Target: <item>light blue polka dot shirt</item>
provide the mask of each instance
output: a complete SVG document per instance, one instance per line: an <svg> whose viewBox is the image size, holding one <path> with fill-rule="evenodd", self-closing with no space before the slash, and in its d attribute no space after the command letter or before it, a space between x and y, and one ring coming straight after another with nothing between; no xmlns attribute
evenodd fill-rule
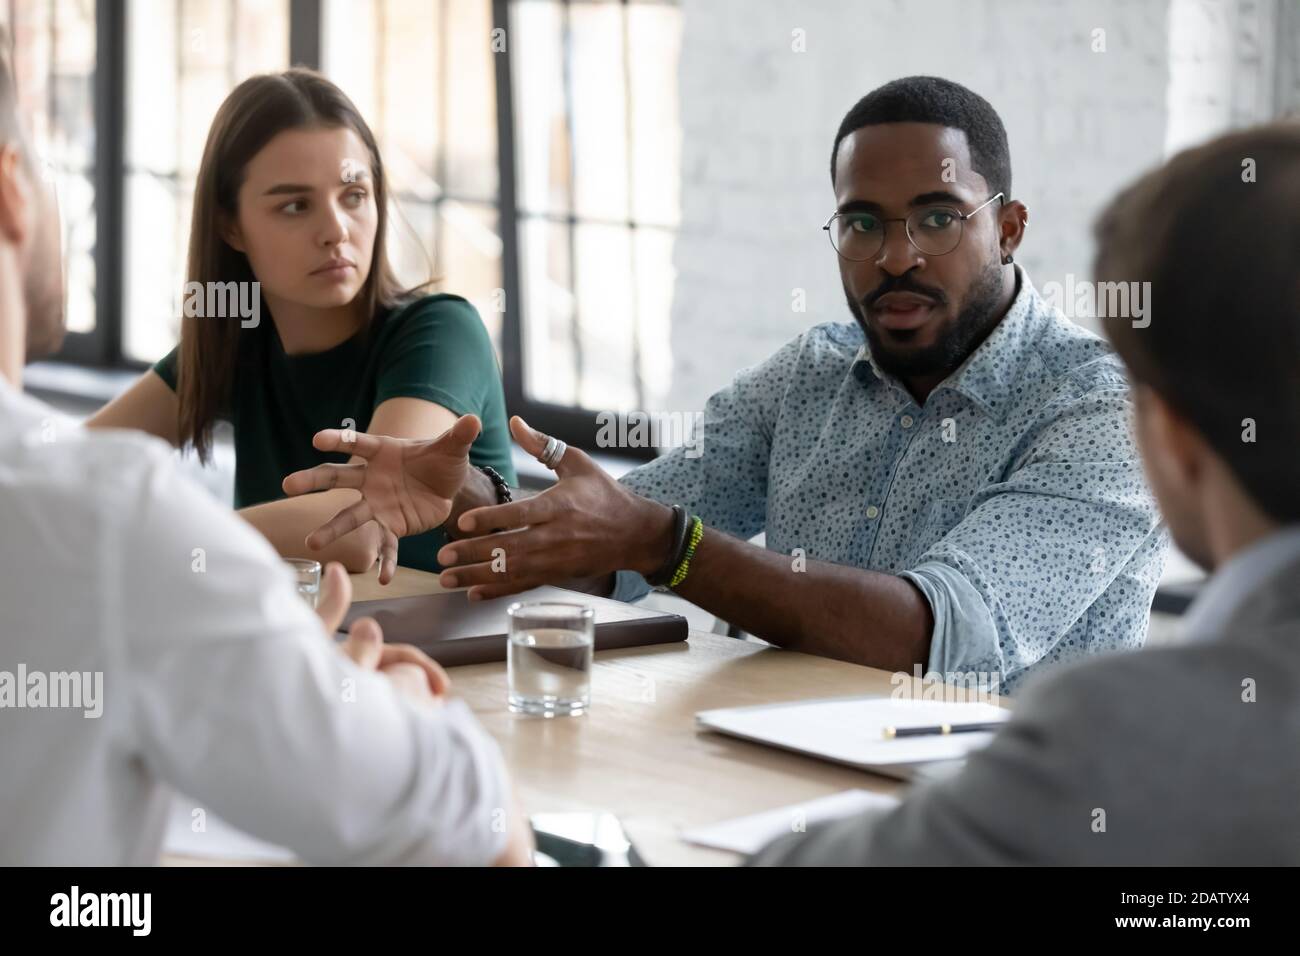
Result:
<svg viewBox="0 0 1300 956"><path fill-rule="evenodd" d="M1019 290L1005 317L974 353L918 406L905 387L876 368L856 323L826 323L811 328L709 399L694 449L679 447L620 479L638 493L669 504L682 503L711 527L746 540L763 531L768 550L903 576L914 583L934 610L928 669L946 675L988 674L1001 692L1012 694L1025 678L1053 664L1105 651L1140 647L1145 638L1152 599L1169 546L1131 434L1129 392L1122 366L1104 341L1047 306L1018 266ZM649 591L642 576L622 570L613 596L632 601ZM872 641L871 623L864 619L858 626L864 645Z"/></svg>

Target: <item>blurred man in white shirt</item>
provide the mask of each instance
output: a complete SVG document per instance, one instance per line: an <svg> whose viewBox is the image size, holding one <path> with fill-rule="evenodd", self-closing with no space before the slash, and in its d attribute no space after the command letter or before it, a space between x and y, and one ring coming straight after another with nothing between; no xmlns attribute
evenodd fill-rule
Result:
<svg viewBox="0 0 1300 956"><path fill-rule="evenodd" d="M158 860L172 787L251 835L291 848L304 861L325 864L527 864L532 841L517 811L497 747L460 701L444 701L446 674L416 648L384 644L374 621L359 625L341 654L330 638L350 603L350 581L337 564L330 567L318 617L298 597L290 572L263 537L176 472L172 450L142 433L85 431L21 392L23 362L54 349L62 337L61 272L53 196L23 142L8 63L0 70L0 556L0 864L142 864Z"/></svg>

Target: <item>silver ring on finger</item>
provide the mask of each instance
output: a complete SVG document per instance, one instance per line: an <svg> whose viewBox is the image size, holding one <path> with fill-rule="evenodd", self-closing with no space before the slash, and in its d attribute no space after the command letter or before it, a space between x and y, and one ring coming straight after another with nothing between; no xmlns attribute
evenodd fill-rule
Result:
<svg viewBox="0 0 1300 956"><path fill-rule="evenodd" d="M559 440L554 437L548 437L542 452L537 456L537 460L549 469L551 460L558 446Z"/></svg>
<svg viewBox="0 0 1300 956"><path fill-rule="evenodd" d="M558 438L550 437L539 460L547 468L553 470L558 466L567 449L567 444Z"/></svg>

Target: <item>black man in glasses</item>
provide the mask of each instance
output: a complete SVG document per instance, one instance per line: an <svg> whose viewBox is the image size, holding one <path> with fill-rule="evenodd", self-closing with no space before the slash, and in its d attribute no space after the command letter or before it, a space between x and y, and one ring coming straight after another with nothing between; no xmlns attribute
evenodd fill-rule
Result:
<svg viewBox="0 0 1300 956"><path fill-rule="evenodd" d="M1028 676L1061 661L1142 645L1168 544L1131 435L1130 394L1122 366L1104 341L1052 309L1013 258L1027 230L1028 212L1013 196L1006 129L988 101L955 82L922 76L894 80L866 95L846 115L834 139L831 171L837 211L826 224L853 322L814 326L710 398L695 448L678 448L614 481L577 448L546 456L560 479L541 495L500 505L492 482L474 472L456 486L438 486L437 454L373 455L355 479L369 516L436 513L454 538L439 553L444 585L470 588L470 598L496 597L546 583L565 583L631 600L664 586L757 637L788 648L1013 694ZM516 418L511 429L523 449L540 456L549 438ZM449 509L426 509L401 497L433 493L431 485L452 502ZM323 465L319 477L297 476L288 484L302 492L338 479ZM765 547L746 541L765 531Z"/></svg>

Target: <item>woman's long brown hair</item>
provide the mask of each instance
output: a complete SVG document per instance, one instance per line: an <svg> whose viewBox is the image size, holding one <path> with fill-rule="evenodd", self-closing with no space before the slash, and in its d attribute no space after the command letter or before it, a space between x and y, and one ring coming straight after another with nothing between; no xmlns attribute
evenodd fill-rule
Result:
<svg viewBox="0 0 1300 956"><path fill-rule="evenodd" d="M315 127L352 129L367 147L378 217L370 271L358 295L372 321L384 309L406 299L386 255L387 185L381 158L371 130L349 98L325 77L309 69L295 68L283 72L254 76L239 84L223 102L212 122L196 181L185 281L201 283L250 282L256 280L246 256L226 243L221 235L221 221L236 222L238 193L248 162L275 136L286 130ZM203 463L210 459L213 425L231 398L241 336L263 334L260 328L243 329L238 321L182 316L177 381L180 447L192 445Z"/></svg>

